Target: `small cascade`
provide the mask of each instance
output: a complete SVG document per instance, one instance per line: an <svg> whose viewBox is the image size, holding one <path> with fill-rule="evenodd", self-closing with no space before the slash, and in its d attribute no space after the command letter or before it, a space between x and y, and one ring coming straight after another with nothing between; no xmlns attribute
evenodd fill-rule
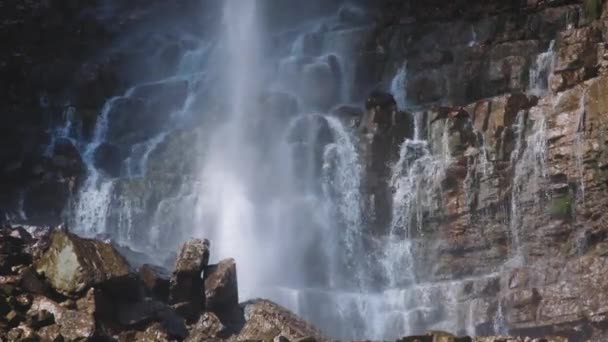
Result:
<svg viewBox="0 0 608 342"><path fill-rule="evenodd" d="M585 93L581 98L578 110L578 117L576 130L574 144L574 155L575 165L579 182L576 194L576 197L583 206L585 203L585 172L584 157L586 150L585 134L586 128L586 113L584 105L585 101Z"/></svg>
<svg viewBox="0 0 608 342"><path fill-rule="evenodd" d="M50 136L51 140L46 149L44 153L45 156L51 156L58 140L63 139L67 139L74 143L77 141L74 138L74 125L75 107L68 105L62 114L63 122L55 128L52 131Z"/></svg>
<svg viewBox="0 0 608 342"><path fill-rule="evenodd" d="M405 110L407 107L407 62L405 62L398 70L396 74L391 83L390 92L394 97L397 104L397 108L401 111ZM416 127L420 127L417 124ZM417 135L415 135L416 140Z"/></svg>
<svg viewBox="0 0 608 342"><path fill-rule="evenodd" d="M98 119L91 142L87 144L82 152L83 160L87 168L88 176L85 182L82 186L80 192L75 200L70 226L75 228L75 231L86 236L95 236L101 234L106 233L106 221L108 214L110 201L110 197L113 185L113 181L106 181L100 172L94 165L94 155L95 151L104 141L107 133L108 125L108 115L114 103L118 98L113 98L106 102Z"/></svg>
<svg viewBox="0 0 608 342"><path fill-rule="evenodd" d="M532 95L541 96L548 90L548 83L550 75L553 73L555 56L555 41L551 41L547 51L539 54L534 64L530 70L529 77L529 91Z"/></svg>
<svg viewBox="0 0 608 342"><path fill-rule="evenodd" d="M517 132L516 145L511 156L511 164L514 168L511 196L510 220L512 261L518 264L524 262L526 257L523 240L525 232L522 232L523 224L522 219L526 210L540 210L541 202L545 199L547 194L543 193L543 185L548 175L546 164L547 150L546 125L543 113L536 113L540 116L528 120L534 120L532 126L528 127L526 112L520 112L517 117L516 132Z"/></svg>
<svg viewBox="0 0 608 342"><path fill-rule="evenodd" d="M469 41L468 45L469 47L473 47L478 44L478 35L476 29L475 31L475 26L471 26L471 38Z"/></svg>

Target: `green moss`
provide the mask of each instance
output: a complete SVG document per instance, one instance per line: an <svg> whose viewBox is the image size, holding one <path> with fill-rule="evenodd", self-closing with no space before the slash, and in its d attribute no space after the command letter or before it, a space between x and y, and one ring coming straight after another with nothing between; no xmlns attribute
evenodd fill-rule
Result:
<svg viewBox="0 0 608 342"><path fill-rule="evenodd" d="M564 219L571 218L573 201L569 195L565 195L552 199L549 207L549 211L550 215L554 218L559 218Z"/></svg>
<svg viewBox="0 0 608 342"><path fill-rule="evenodd" d="M584 7L586 16L590 21L599 19L601 15L602 9L602 0L584 0Z"/></svg>

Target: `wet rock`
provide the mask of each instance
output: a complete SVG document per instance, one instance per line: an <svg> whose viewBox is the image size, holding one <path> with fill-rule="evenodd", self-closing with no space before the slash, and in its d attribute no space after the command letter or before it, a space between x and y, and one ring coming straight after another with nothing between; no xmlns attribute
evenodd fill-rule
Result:
<svg viewBox="0 0 608 342"><path fill-rule="evenodd" d="M217 314L221 317L227 310L228 313L238 306L238 290L236 266L234 259L226 259L221 261L216 265L210 265L205 268L204 284L204 288L206 300L206 309Z"/></svg>
<svg viewBox="0 0 608 342"><path fill-rule="evenodd" d="M124 160L124 155L122 150L117 146L113 144L107 143L103 143L95 149L93 157L95 167L105 173L111 177L118 177L121 171L122 163Z"/></svg>
<svg viewBox="0 0 608 342"><path fill-rule="evenodd" d="M298 112L298 105L297 98L291 94L280 92L270 92L263 95L260 99L261 110L276 119L283 120L293 118Z"/></svg>
<svg viewBox="0 0 608 342"><path fill-rule="evenodd" d="M146 289L148 294L163 301L167 301L169 296L170 275L162 268L146 264L139 268L139 275Z"/></svg>
<svg viewBox="0 0 608 342"><path fill-rule="evenodd" d="M76 294L92 286L126 278L129 274L129 266L124 258L109 244L94 240L83 239L72 234L60 231L54 231L51 236L51 242L48 250L36 263L37 272L42 273L56 291L69 295Z"/></svg>
<svg viewBox="0 0 608 342"><path fill-rule="evenodd" d="M245 323L237 337L238 340L272 340L278 336L283 336L290 340L294 340L306 337L314 337L320 340L325 340L321 333L309 323L305 321L286 309L276 304L266 300L254 300L243 304Z"/></svg>
<svg viewBox="0 0 608 342"><path fill-rule="evenodd" d="M195 317L196 313L201 311L205 306L204 290L203 286L202 273L203 269L208 265L209 257L209 240L194 239L187 242L183 245L177 260L170 283L169 296L169 304L178 305L180 311L184 314L186 318L191 319Z"/></svg>
<svg viewBox="0 0 608 342"><path fill-rule="evenodd" d="M336 56L330 56L325 60L319 60L318 62L310 64L304 66L302 72L302 88L304 92L305 103L309 104L318 109L328 109L338 96L340 89L340 81L341 77L338 62Z"/></svg>
<svg viewBox="0 0 608 342"><path fill-rule="evenodd" d="M71 176L79 178L83 176L86 168L78 150L70 140L65 138L61 138L54 142L52 162L54 167L60 171L64 176L69 177Z"/></svg>

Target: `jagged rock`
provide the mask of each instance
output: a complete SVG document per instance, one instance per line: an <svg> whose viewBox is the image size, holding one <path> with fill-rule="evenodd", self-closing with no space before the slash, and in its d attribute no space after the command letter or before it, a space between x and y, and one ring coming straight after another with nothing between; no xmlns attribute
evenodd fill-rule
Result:
<svg viewBox="0 0 608 342"><path fill-rule="evenodd" d="M238 306L238 290L236 264L234 259L226 259L221 261L216 265L210 265L206 267L204 279L204 288L206 300L206 309L221 316L225 311L229 312Z"/></svg>
<svg viewBox="0 0 608 342"><path fill-rule="evenodd" d="M204 288L203 289L202 271L208 265L209 257L209 240L194 239L187 242L183 245L180 253L177 259L174 271L170 282L169 297L169 304L177 305L176 309L183 313L186 318L191 319L205 307Z"/></svg>
<svg viewBox="0 0 608 342"><path fill-rule="evenodd" d="M315 107L321 109L327 109L338 95L340 90L340 84L341 76L339 63L337 57L333 55L330 55L325 58L304 66L302 72L302 83L301 88L307 103L311 104Z"/></svg>
<svg viewBox="0 0 608 342"><path fill-rule="evenodd" d="M183 245L180 253L176 261L175 270L174 268L173 276L181 275L200 276L204 268L208 265L209 257L209 241L207 240L194 239L187 242ZM174 282L172 278L172 286Z"/></svg>
<svg viewBox="0 0 608 342"><path fill-rule="evenodd" d="M292 118L294 116L298 113L298 105L297 98L290 94L281 92L270 92L263 95L260 99L260 104L262 112L267 113L275 119L283 120Z"/></svg>
<svg viewBox="0 0 608 342"><path fill-rule="evenodd" d="M325 340L322 334L313 326L288 310L276 304L266 300L254 300L243 304L245 323L238 335L236 340L272 340L278 336L283 336L290 340L294 340L306 337L314 337L320 340Z"/></svg>
<svg viewBox="0 0 608 342"><path fill-rule="evenodd" d="M92 314L80 311L66 309L50 299L40 296L36 296L28 313L28 315L32 316L44 311L51 313L54 317L55 322L59 327L60 334L68 340L71 340L85 338L89 338L94 335L96 327L96 323Z"/></svg>
<svg viewBox="0 0 608 342"><path fill-rule="evenodd" d="M54 231L51 236L51 244L45 254L35 262L37 272L42 273L54 289L66 295L75 294L95 285L110 281L118 281L126 278L129 274L129 266L125 259L109 244L99 241L80 238L72 234L60 231Z"/></svg>
<svg viewBox="0 0 608 342"><path fill-rule="evenodd" d="M38 330L37 332L40 337L41 341L57 342L61 342L65 340L61 334L61 329L59 325L55 324L52 325L46 326L39 329Z"/></svg>
<svg viewBox="0 0 608 342"><path fill-rule="evenodd" d="M210 312L205 312L199 319L190 329L189 337L185 340L188 342L194 342L206 340L214 338L223 338L227 337L227 329L216 315Z"/></svg>

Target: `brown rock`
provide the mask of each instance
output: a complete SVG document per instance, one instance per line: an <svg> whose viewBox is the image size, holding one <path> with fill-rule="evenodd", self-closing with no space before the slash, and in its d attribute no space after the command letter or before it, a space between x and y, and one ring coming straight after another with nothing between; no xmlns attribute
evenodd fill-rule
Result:
<svg viewBox="0 0 608 342"><path fill-rule="evenodd" d="M204 284L204 288L206 300L206 306L207 310L218 314L221 316L222 312L229 311L238 306L238 290L236 264L234 259L226 259L221 261L216 265L210 265L205 269Z"/></svg>
<svg viewBox="0 0 608 342"><path fill-rule="evenodd" d="M80 238L72 234L55 230L52 234L50 247L42 257L35 262L37 271L45 276L53 288L59 292L68 295L75 294L95 285L126 278L129 274L129 266L126 260L116 251L112 245L99 241Z"/></svg>
<svg viewBox="0 0 608 342"><path fill-rule="evenodd" d="M56 323L60 329L60 334L65 338L69 340L73 339L88 338L94 335L96 327L94 316L86 312L71 310L66 309L55 302L47 298L39 296L35 296L32 306L27 314L32 316L38 314L39 312L46 311L53 315Z"/></svg>
<svg viewBox="0 0 608 342"><path fill-rule="evenodd" d="M314 337L321 341L327 340L314 326L294 314L288 310L276 304L266 300L255 300L243 304L245 323L238 335L237 340L271 340L278 336L283 336L290 340L294 340L306 337Z"/></svg>
<svg viewBox="0 0 608 342"><path fill-rule="evenodd" d="M201 273L208 263L209 257L209 240L204 240L196 239L186 242L183 246L177 259L175 268L170 282L169 297L169 303L180 306L175 308L186 315L184 316L189 319L195 319L197 313L204 309L205 302L203 284Z"/></svg>

